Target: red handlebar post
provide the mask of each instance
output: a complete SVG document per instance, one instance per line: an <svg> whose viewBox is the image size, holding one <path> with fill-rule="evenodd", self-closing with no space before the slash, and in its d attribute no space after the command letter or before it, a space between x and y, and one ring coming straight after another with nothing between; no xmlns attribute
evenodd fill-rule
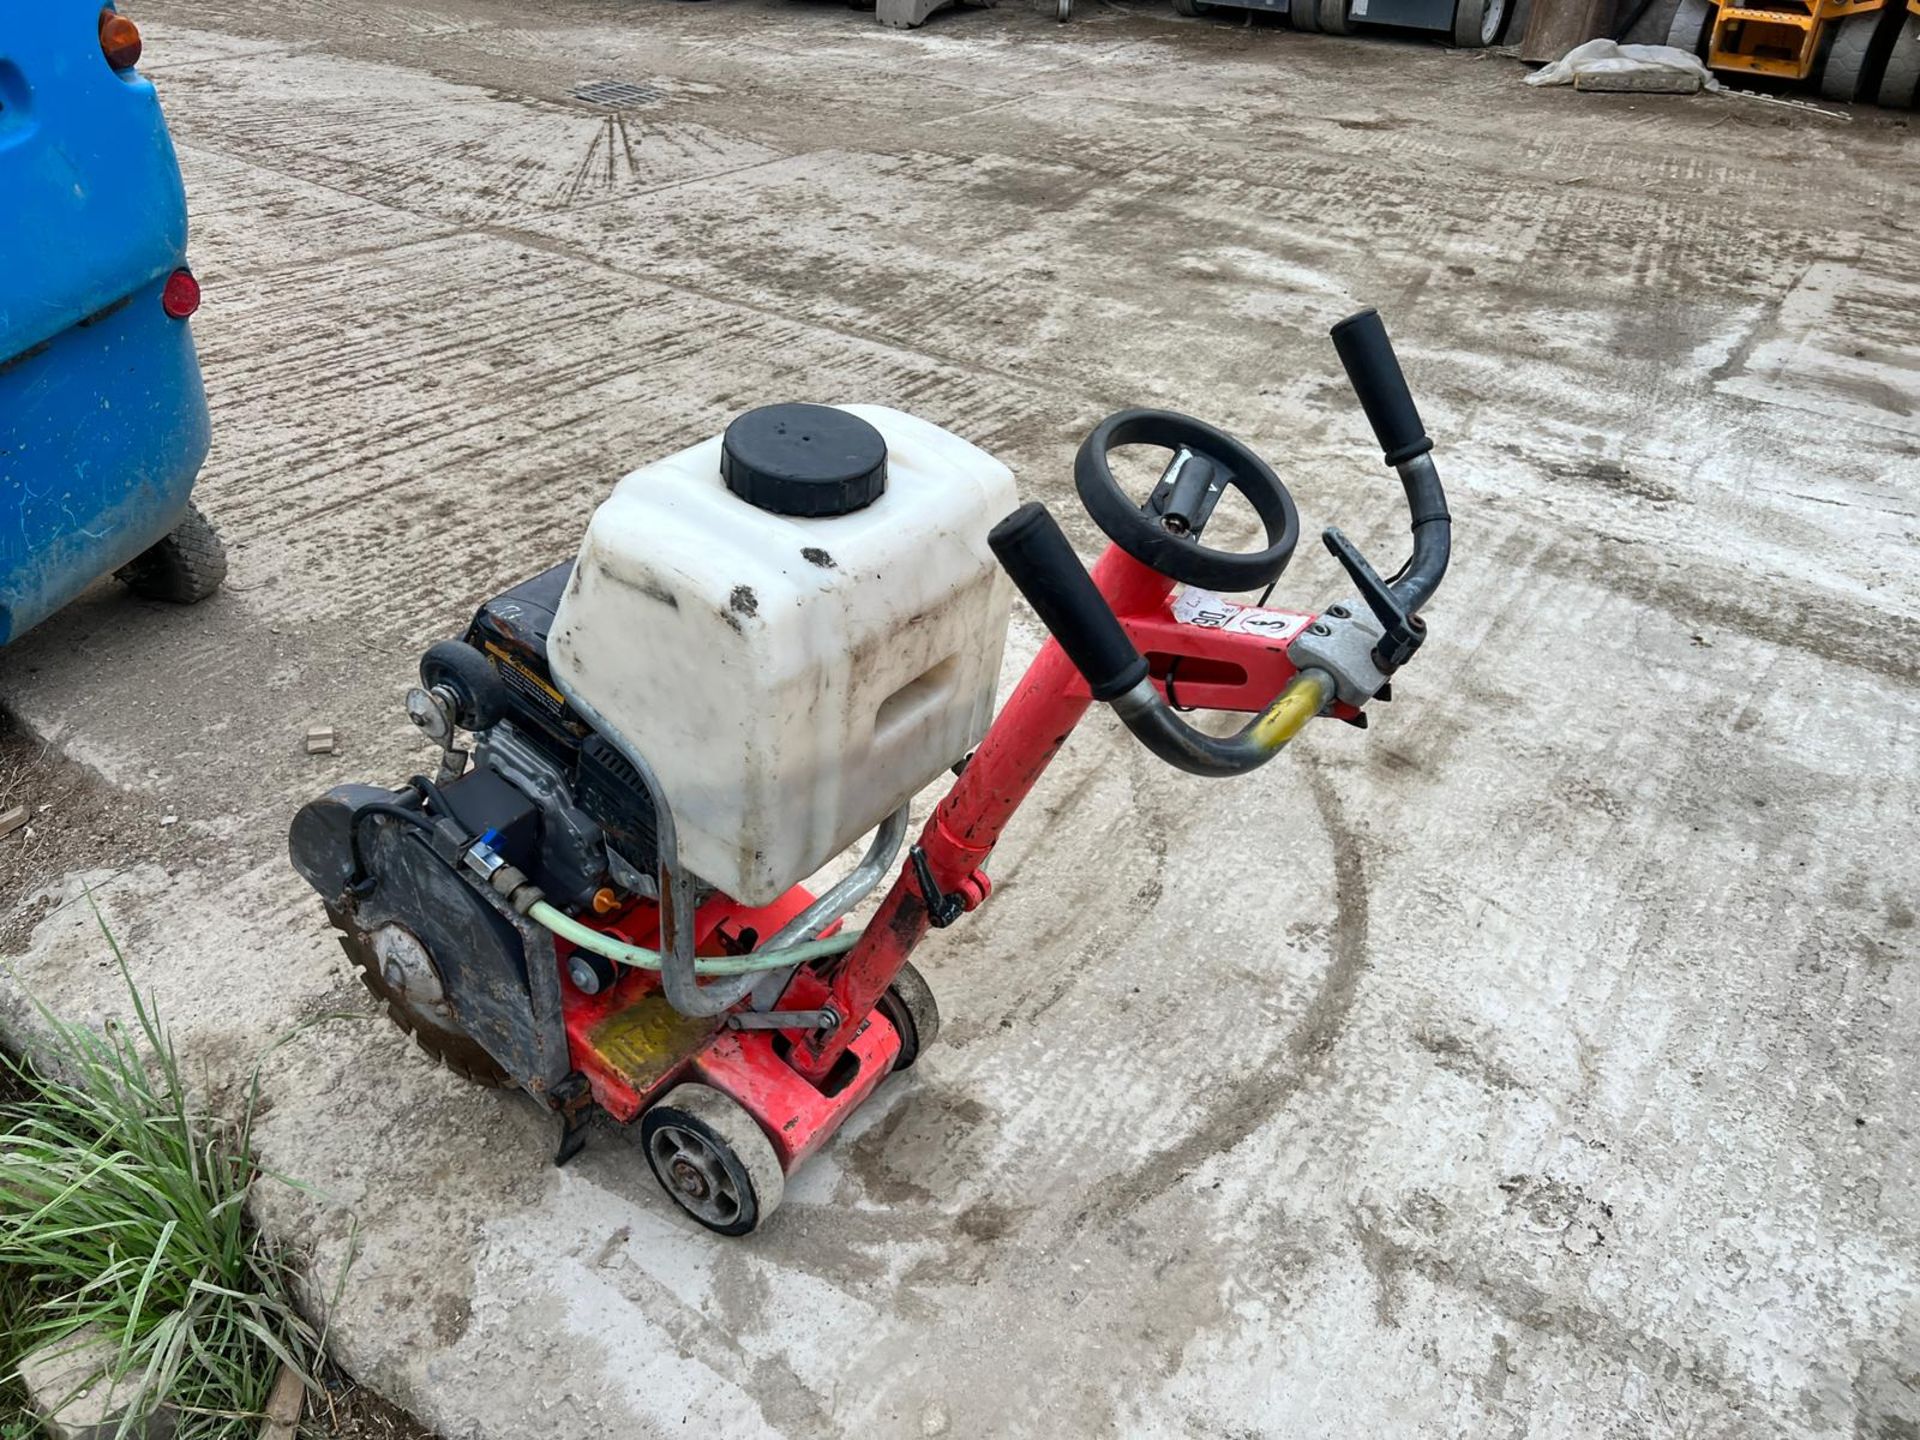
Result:
<svg viewBox="0 0 1920 1440"><path fill-rule="evenodd" d="M1093 703L1087 684L1056 641L1047 640L955 784L925 825L918 842L929 876L943 893L972 899L970 880L983 866L1008 822ZM840 962L832 978L831 1006L843 1017L868 1016L933 922L912 862L907 863L856 946ZM1109 606L1122 617L1163 608L1174 584L1111 545L1092 569L1092 579ZM830 1032L811 1032L790 1050L790 1063L801 1074L818 1083L828 1075L860 1027L845 1023Z"/></svg>
<svg viewBox="0 0 1920 1440"><path fill-rule="evenodd" d="M857 944L838 964L831 977L831 1006L842 1017L867 1017L933 923L928 901L958 896L968 910L986 893L981 870L1010 820L1094 701L1088 684L1056 640L1047 640L955 784L922 830L917 847L940 898L924 895L911 857ZM1092 568L1091 582L1118 620L1162 666L1153 683L1164 690L1165 664L1188 653L1217 667L1224 657L1237 655L1241 672L1269 679L1275 689L1230 703L1222 693L1223 707L1259 712L1294 674L1284 655L1286 640L1251 629L1244 632L1184 625L1174 619L1168 605L1175 583L1111 545ZM831 1031L810 1031L789 1051L789 1063L816 1084L826 1079L861 1027L844 1022ZM1337 705L1331 713L1346 718L1356 712ZM1183 631L1191 633L1191 650L1182 649Z"/></svg>

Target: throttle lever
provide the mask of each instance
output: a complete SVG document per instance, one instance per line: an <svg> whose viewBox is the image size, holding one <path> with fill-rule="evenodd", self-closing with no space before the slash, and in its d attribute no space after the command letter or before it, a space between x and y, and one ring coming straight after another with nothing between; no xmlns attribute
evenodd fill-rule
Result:
<svg viewBox="0 0 1920 1440"><path fill-rule="evenodd" d="M1383 635L1371 654L1382 674L1390 674L1409 661L1425 639L1425 626L1418 616L1410 614L1389 585L1338 527L1329 526L1323 532L1323 542L1347 572L1382 628Z"/></svg>

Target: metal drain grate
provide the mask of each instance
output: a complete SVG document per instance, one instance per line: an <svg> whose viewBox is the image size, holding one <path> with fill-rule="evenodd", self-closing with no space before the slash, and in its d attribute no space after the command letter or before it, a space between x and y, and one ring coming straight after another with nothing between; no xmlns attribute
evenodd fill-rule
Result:
<svg viewBox="0 0 1920 1440"><path fill-rule="evenodd" d="M574 98L595 105L616 109L658 102L664 98L663 92L650 86L615 80L598 80L578 83L573 90Z"/></svg>

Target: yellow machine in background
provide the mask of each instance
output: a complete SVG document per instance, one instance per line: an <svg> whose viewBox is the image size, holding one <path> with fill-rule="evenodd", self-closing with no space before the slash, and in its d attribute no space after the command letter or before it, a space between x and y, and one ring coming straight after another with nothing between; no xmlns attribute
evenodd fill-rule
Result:
<svg viewBox="0 0 1920 1440"><path fill-rule="evenodd" d="M1711 68L1793 82L1817 79L1821 94L1831 100L1871 102L1898 108L1912 107L1920 77L1920 0L1754 0L1750 3L1714 5L1707 0L1681 0L1673 15L1667 43L1700 55Z"/></svg>

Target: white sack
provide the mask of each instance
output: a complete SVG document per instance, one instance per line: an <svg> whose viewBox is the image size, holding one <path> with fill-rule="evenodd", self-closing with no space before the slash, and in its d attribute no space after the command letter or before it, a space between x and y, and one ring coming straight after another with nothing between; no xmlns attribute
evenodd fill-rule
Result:
<svg viewBox="0 0 1920 1440"><path fill-rule="evenodd" d="M1570 85L1577 73L1627 73L1653 70L1700 74L1704 89L1717 90L1722 88L1697 55L1673 46L1628 44L1624 45L1603 38L1588 41L1574 48L1559 60L1551 63L1524 78L1528 85Z"/></svg>

